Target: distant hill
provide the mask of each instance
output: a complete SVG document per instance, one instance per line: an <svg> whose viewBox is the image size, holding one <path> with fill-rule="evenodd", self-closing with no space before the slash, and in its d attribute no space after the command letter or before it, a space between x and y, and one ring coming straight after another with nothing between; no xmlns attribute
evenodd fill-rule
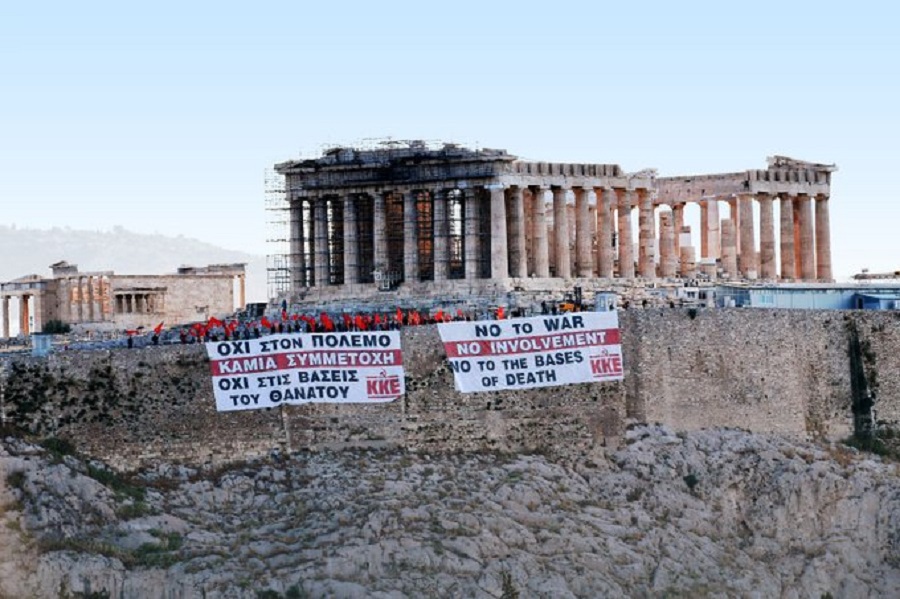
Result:
<svg viewBox="0 0 900 599"><path fill-rule="evenodd" d="M41 229L27 229L0 225L0 282L31 274L50 276L49 265L63 260L77 265L80 271L111 270L118 274L163 274L174 273L180 265L203 266L210 264L243 262L247 264L247 301L266 301L266 261L265 256L224 249L211 244L188 238L134 233L118 226L110 231L88 231L63 228Z"/></svg>

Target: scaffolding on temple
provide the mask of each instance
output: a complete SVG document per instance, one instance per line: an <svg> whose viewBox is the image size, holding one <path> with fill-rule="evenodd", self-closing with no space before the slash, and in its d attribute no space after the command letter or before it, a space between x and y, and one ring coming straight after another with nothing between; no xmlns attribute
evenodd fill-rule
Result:
<svg viewBox="0 0 900 599"><path fill-rule="evenodd" d="M390 291L404 283L482 278L490 278L490 191L480 186L468 187L454 179L408 182L408 169L424 160L469 161L479 153L451 144L439 144L420 141L366 140L355 147L334 147L323 150L321 156L305 161L310 169L327 171L338 165L336 180L343 176L348 164L354 168L382 170L386 177L364 189L343 184L307 187L304 175L288 179L275 171L266 172L266 207L268 211L268 285L270 298L302 299L311 287L342 286L373 284L382 291ZM480 171L490 166L474 162L469 167Z"/></svg>
<svg viewBox="0 0 900 599"><path fill-rule="evenodd" d="M266 241L269 246L269 250L267 254L267 295L270 300L285 296L291 289L290 250L289 236L290 206L287 196L284 176L279 174L273 169L266 169L264 184L264 201L267 217Z"/></svg>

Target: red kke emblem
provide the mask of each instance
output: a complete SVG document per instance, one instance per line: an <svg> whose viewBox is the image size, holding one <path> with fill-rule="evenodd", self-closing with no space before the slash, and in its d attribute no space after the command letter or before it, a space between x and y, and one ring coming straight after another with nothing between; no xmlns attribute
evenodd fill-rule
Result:
<svg viewBox="0 0 900 599"><path fill-rule="evenodd" d="M366 377L367 393L370 400L390 400L398 398L401 394L400 387L400 379L398 375L388 375L386 371L382 369L379 375Z"/></svg>

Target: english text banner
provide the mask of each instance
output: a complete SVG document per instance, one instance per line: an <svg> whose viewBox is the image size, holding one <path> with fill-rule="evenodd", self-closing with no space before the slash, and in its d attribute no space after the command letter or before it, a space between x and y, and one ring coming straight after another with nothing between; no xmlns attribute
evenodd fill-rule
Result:
<svg viewBox="0 0 900 599"><path fill-rule="evenodd" d="M492 321L442 323L438 328L454 376L456 389L463 393L509 389L522 389L590 382L621 380L624 376L617 312L581 312L576 313Z"/></svg>

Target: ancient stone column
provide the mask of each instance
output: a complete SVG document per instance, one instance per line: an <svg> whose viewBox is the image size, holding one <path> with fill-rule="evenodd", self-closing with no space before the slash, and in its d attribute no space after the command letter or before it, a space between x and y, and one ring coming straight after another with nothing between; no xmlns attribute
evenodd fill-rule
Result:
<svg viewBox="0 0 900 599"><path fill-rule="evenodd" d="M664 278L671 278L675 276L676 272L676 258L674 250L674 216L670 210L659 214L660 230L660 276Z"/></svg>
<svg viewBox="0 0 900 599"><path fill-rule="evenodd" d="M597 206L598 252L598 277L605 278L612 278L614 269L613 238L613 224L611 211L617 200L615 190L611 188L604 188L598 198Z"/></svg>
<svg viewBox="0 0 900 599"><path fill-rule="evenodd" d="M246 307L246 274L242 274L238 276L239 284L239 299L238 308L242 310Z"/></svg>
<svg viewBox="0 0 900 599"><path fill-rule="evenodd" d="M718 204L718 200L714 199L706 199L700 202L701 212L701 258L717 259L721 257L720 221Z"/></svg>
<svg viewBox="0 0 900 599"><path fill-rule="evenodd" d="M290 203L290 242L291 290L296 292L302 289L305 285L305 280L306 270L304 248L304 229L302 203L303 199L296 199Z"/></svg>
<svg viewBox="0 0 900 599"><path fill-rule="evenodd" d="M807 194L799 194L797 197L797 203L799 207L800 247L800 263L801 279L805 281L811 281L816 280L814 226L812 210L811 199Z"/></svg>
<svg viewBox="0 0 900 599"><path fill-rule="evenodd" d="M9 318L9 296L0 298L0 332L2 332L2 337L7 339L10 335Z"/></svg>
<svg viewBox="0 0 900 599"><path fill-rule="evenodd" d="M448 261L449 255L447 209L447 192L442 189L434 192L433 197L433 228L434 242L433 246L434 258L434 281L443 281L447 280L448 274Z"/></svg>
<svg viewBox="0 0 900 599"><path fill-rule="evenodd" d="M356 198L355 194L347 194L344 198L343 223L343 256L344 284L355 284L359 282L359 256L358 233L357 223L358 215Z"/></svg>
<svg viewBox="0 0 900 599"><path fill-rule="evenodd" d="M738 256L738 263L740 267L740 254L741 242L740 238L741 230L741 214L738 205L738 201L737 197L732 197L727 202L729 205L729 209L730 219L734 222L735 228L735 243Z"/></svg>
<svg viewBox="0 0 900 599"><path fill-rule="evenodd" d="M548 190L539 187L533 188L533 228L532 235L534 242L534 250L535 276L544 278L549 277L549 244L547 234L546 209L546 195Z"/></svg>
<svg viewBox="0 0 900 599"><path fill-rule="evenodd" d="M481 206L479 194L476 189L467 189L464 204L464 226L465 244L464 248L465 258L465 278L470 280L480 278L482 274L481 263L481 241L480 232Z"/></svg>
<svg viewBox="0 0 900 599"><path fill-rule="evenodd" d="M26 336L30 334L29 311L29 303L30 295L21 295L19 298L19 303L20 307L19 312L19 330L21 335Z"/></svg>
<svg viewBox="0 0 900 599"><path fill-rule="evenodd" d="M499 184L489 186L490 194L491 222L491 279L504 279L509 277L509 263L507 241L507 223L505 199L505 188Z"/></svg>
<svg viewBox="0 0 900 599"><path fill-rule="evenodd" d="M33 297L33 332L41 332L43 327L43 317L42 294L41 290L39 290Z"/></svg>
<svg viewBox="0 0 900 599"><path fill-rule="evenodd" d="M313 237L314 245L313 249L314 257L314 285L318 287L324 287L330 284L330 272L328 238L328 230L326 201L326 197L319 197L314 199L312 216L314 227L314 232Z"/></svg>
<svg viewBox="0 0 900 599"><path fill-rule="evenodd" d="M566 204L566 195L568 190L566 188L553 186L552 191L553 195L554 233L555 261L555 276L559 278L571 278L571 267L569 245L568 222Z"/></svg>
<svg viewBox="0 0 900 599"><path fill-rule="evenodd" d="M738 274L737 265L736 228L733 220L724 218L721 222L721 241L722 245L721 252L722 269L728 278L736 278Z"/></svg>
<svg viewBox="0 0 900 599"><path fill-rule="evenodd" d="M373 199L373 259L375 268L381 271L386 277L389 264L388 254L386 212L385 198L383 193L379 192L371 192Z"/></svg>
<svg viewBox="0 0 900 599"><path fill-rule="evenodd" d="M639 241L638 272L641 277L650 279L655 277L656 268L653 259L655 240L654 230L652 197L647 190L635 191L639 199Z"/></svg>
<svg viewBox="0 0 900 599"><path fill-rule="evenodd" d="M87 286L88 317L88 322L95 322L95 307L94 284L94 278L90 276L86 278Z"/></svg>
<svg viewBox="0 0 900 599"><path fill-rule="evenodd" d="M682 245L679 249L679 271L681 276L689 278L696 276L696 249L692 246Z"/></svg>
<svg viewBox="0 0 900 599"><path fill-rule="evenodd" d="M418 239L418 218L416 206L417 197L417 193L407 189L403 194L404 228L404 281L408 283L419 281L419 262Z"/></svg>
<svg viewBox="0 0 900 599"><path fill-rule="evenodd" d="M684 203L679 203L672 205L675 235L674 240L674 255L680 259L681 237L685 226L684 223Z"/></svg>
<svg viewBox="0 0 900 599"><path fill-rule="evenodd" d="M593 199L594 191L590 188L575 188L575 192L576 230L576 253L577 275L581 277L590 278L593 273L592 242L590 215L590 204Z"/></svg>
<svg viewBox="0 0 900 599"><path fill-rule="evenodd" d="M829 199L828 195L820 194L816 196L815 205L815 236L816 258L816 275L819 280L828 282L833 280L831 260L830 239L829 206L828 205Z"/></svg>
<svg viewBox="0 0 900 599"><path fill-rule="evenodd" d="M737 198L739 217L739 222L740 232L738 236L740 247L740 271L743 276L748 279L753 280L757 278L758 274L757 258L755 246L754 221L753 214L753 195L742 195Z"/></svg>
<svg viewBox="0 0 900 599"><path fill-rule="evenodd" d="M78 276L76 280L77 282L77 296L74 300L77 301L77 322L84 322L84 296L83 277Z"/></svg>
<svg viewBox="0 0 900 599"><path fill-rule="evenodd" d="M510 212L508 216L509 229L509 248L510 276L520 278L527 278L527 270L526 236L525 227L525 214L522 187L514 186L509 189Z"/></svg>
<svg viewBox="0 0 900 599"><path fill-rule="evenodd" d="M760 209L760 259L759 274L762 279L769 280L774 280L776 277L776 259L773 198L768 194L762 193L757 195L757 199Z"/></svg>
<svg viewBox="0 0 900 599"><path fill-rule="evenodd" d="M619 191L618 220L619 262L619 277L631 279L635 277L635 273L633 251L633 243L631 213L634 203L634 190Z"/></svg>
<svg viewBox="0 0 900 599"><path fill-rule="evenodd" d="M794 212L793 203L793 198L786 194L782 194L780 200L780 246L781 280L793 280L797 278L795 257L794 224L793 216Z"/></svg>

